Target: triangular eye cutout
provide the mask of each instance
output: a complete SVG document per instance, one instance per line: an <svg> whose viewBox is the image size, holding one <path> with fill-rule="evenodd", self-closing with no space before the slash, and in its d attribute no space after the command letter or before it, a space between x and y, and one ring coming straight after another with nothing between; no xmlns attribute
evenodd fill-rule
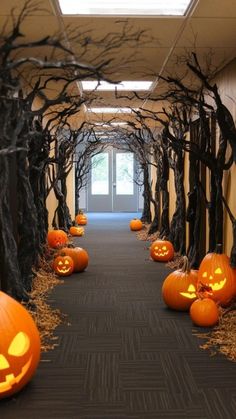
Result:
<svg viewBox="0 0 236 419"><path fill-rule="evenodd" d="M30 341L28 335L23 332L19 332L14 338L10 345L10 346L8 350L8 354L14 356L23 356L28 350L30 346Z"/></svg>
<svg viewBox="0 0 236 419"><path fill-rule="evenodd" d="M202 276L204 278L206 278L208 276L207 273L208 272L204 272Z"/></svg>
<svg viewBox="0 0 236 419"><path fill-rule="evenodd" d="M221 268L217 268L214 272L216 274L222 274L222 272Z"/></svg>

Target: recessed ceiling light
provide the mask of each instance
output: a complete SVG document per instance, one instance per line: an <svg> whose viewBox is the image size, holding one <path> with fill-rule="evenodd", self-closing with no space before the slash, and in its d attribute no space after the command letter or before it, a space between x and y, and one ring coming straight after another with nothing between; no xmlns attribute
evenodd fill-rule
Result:
<svg viewBox="0 0 236 419"><path fill-rule="evenodd" d="M102 91L113 91L117 90L122 91L144 91L149 90L152 84L152 81L122 81L118 84L114 84L104 81L81 81L82 87L84 91L91 91L95 90Z"/></svg>
<svg viewBox="0 0 236 419"><path fill-rule="evenodd" d="M163 15L184 15L192 0L135 0L127 2L127 0L105 0L98 2L98 0L59 0L60 7L63 14L75 15L129 15L140 15L144 16Z"/></svg>
<svg viewBox="0 0 236 419"><path fill-rule="evenodd" d="M133 109L126 107L90 107L92 108L87 108L88 113L89 112L98 113L131 113L138 110L137 108L133 108Z"/></svg>

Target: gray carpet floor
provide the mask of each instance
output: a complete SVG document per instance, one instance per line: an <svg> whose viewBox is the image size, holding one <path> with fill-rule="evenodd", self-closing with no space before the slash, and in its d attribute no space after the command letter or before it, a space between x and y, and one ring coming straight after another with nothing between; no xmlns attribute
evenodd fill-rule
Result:
<svg viewBox="0 0 236 419"><path fill-rule="evenodd" d="M193 333L194 328L187 313L178 313L167 309L162 302L160 290L164 277L170 272L165 265L149 260L148 243L137 240L135 233L129 232L129 221L134 214L88 214L89 220L85 237L75 239L76 244L87 249L91 258L86 272L66 278L63 284L56 287L50 295L51 304L67 314L70 325L66 323L59 326L57 330L59 347L43 355L38 370L32 381L21 392L10 399L0 401L0 419L7 419L141 419L236 419L236 364L219 355L210 358L210 353L199 348L201 342Z"/></svg>

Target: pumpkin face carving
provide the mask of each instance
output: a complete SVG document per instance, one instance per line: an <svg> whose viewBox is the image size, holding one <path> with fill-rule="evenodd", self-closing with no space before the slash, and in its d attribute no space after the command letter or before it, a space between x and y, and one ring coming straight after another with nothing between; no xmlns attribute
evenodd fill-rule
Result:
<svg viewBox="0 0 236 419"><path fill-rule="evenodd" d="M174 255L174 249L172 243L168 241L161 240L157 240L153 242L151 246L150 251L151 258L155 261L166 262L172 260Z"/></svg>
<svg viewBox="0 0 236 419"><path fill-rule="evenodd" d="M83 227L71 226L70 229L70 234L74 236L83 236L84 234L84 229Z"/></svg>
<svg viewBox="0 0 236 419"><path fill-rule="evenodd" d="M40 340L37 328L32 318L26 309L20 304L6 294L0 291L0 334L1 338L0 343L0 398L7 397L17 392L30 380L36 369L40 358Z"/></svg>
<svg viewBox="0 0 236 419"><path fill-rule="evenodd" d="M89 260L89 256L86 250L80 247L66 247L61 250L61 252L64 254L69 256L73 259L74 265L74 272L82 272L87 268Z"/></svg>
<svg viewBox="0 0 236 419"><path fill-rule="evenodd" d="M50 230L48 233L47 237L48 243L51 248L57 248L66 244L67 244L68 240L68 236L67 235L63 230Z"/></svg>
<svg viewBox="0 0 236 419"><path fill-rule="evenodd" d="M182 311L188 311L191 305L197 298L197 290L198 272L195 270L191 270L189 269L187 257L186 257L183 268L175 271L169 274L166 278L163 283L162 290L162 295L163 299L167 306L175 310Z"/></svg>
<svg viewBox="0 0 236 419"><path fill-rule="evenodd" d="M211 298L216 302L223 306L227 306L235 295L236 283L236 272L230 267L229 262L229 258L227 255L219 253L210 253L205 256L200 265L199 270L199 274L198 279L200 283L207 286L211 288L212 292Z"/></svg>
<svg viewBox="0 0 236 419"><path fill-rule="evenodd" d="M73 260L70 256L64 255L58 255L54 260L53 267L55 272L60 276L68 276L72 274L74 270L74 264Z"/></svg>

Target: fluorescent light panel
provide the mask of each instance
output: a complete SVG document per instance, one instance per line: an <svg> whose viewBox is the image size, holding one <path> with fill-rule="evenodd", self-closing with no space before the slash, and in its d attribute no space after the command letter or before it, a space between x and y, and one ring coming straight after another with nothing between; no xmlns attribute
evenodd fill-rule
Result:
<svg viewBox="0 0 236 419"><path fill-rule="evenodd" d="M117 90L122 91L145 91L149 90L152 84L152 81L122 81L122 82L118 84L114 84L104 81L81 81L82 87L84 91L91 91L95 90L102 91L113 91Z"/></svg>
<svg viewBox="0 0 236 419"><path fill-rule="evenodd" d="M111 126L122 126L127 125L127 122L111 122L108 124L101 122L95 122L94 125L103 127L108 128L106 127L111 128Z"/></svg>
<svg viewBox="0 0 236 419"><path fill-rule="evenodd" d="M116 107L90 107L92 108L87 108L88 113L89 112L98 113L132 113L133 109L135 111L139 109L135 108L132 109L127 107L120 108Z"/></svg>
<svg viewBox="0 0 236 419"><path fill-rule="evenodd" d="M104 0L99 2L98 0L59 0L60 7L63 14L76 15L129 15L155 16L170 15L184 15L191 1L191 0L115 0Z"/></svg>

